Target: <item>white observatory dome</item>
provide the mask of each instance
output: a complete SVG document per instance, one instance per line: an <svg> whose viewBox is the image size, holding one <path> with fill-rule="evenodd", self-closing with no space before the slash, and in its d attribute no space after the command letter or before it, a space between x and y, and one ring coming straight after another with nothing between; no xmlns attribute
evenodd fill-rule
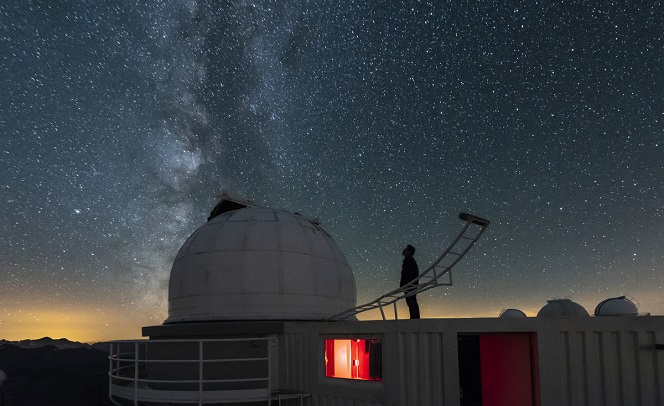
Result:
<svg viewBox="0 0 664 406"><path fill-rule="evenodd" d="M356 306L356 288L353 274L343 254L335 242L316 222L286 211L267 208L248 207L225 212L211 219L191 235L180 250L172 267L169 285L168 318L164 323L222 320L321 320Z"/></svg>
<svg viewBox="0 0 664 406"><path fill-rule="evenodd" d="M502 318L527 318L526 314L522 311L518 309L505 309L500 313L499 317Z"/></svg>
<svg viewBox="0 0 664 406"><path fill-rule="evenodd" d="M585 308L569 299L556 299L552 300L548 300L546 305L540 309L536 317L560 317L564 316L571 317L578 317L589 316L589 315Z"/></svg>
<svg viewBox="0 0 664 406"><path fill-rule="evenodd" d="M630 316L635 316L639 313L636 304L632 301L624 296L619 296L621 297L609 298L599 303L596 308L594 314L596 316L619 316L623 315Z"/></svg>

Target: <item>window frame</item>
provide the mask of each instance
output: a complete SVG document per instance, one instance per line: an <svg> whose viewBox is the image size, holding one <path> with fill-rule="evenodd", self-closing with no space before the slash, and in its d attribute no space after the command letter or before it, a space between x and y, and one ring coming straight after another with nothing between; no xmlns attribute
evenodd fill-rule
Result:
<svg viewBox="0 0 664 406"><path fill-rule="evenodd" d="M331 383L338 383L350 385L381 385L384 380L384 349L385 341L383 335L371 334L352 334L321 336L320 345L320 359L321 359L319 371L322 382ZM368 379L333 376L328 376L327 372L327 344L331 340L376 340L380 342L379 367L379 379Z"/></svg>

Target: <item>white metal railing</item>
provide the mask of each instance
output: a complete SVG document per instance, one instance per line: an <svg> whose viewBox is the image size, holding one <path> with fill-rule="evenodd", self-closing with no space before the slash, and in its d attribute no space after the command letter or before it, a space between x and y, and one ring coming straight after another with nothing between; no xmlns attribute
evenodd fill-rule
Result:
<svg viewBox="0 0 664 406"><path fill-rule="evenodd" d="M201 405L212 403L233 403L265 401L270 405L273 386L270 373L273 353L278 341L274 336L255 338L180 340L124 340L111 342L109 361L109 397L115 405L126 405L128 400L137 406L139 402L196 404ZM124 398L124 404L118 401ZM240 353L239 357L232 355Z"/></svg>

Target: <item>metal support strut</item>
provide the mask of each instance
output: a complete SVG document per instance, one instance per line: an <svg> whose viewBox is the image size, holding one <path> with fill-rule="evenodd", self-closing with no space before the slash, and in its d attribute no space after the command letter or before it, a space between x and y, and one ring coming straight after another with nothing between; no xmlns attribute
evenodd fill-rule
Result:
<svg viewBox="0 0 664 406"><path fill-rule="evenodd" d="M384 306L394 305L394 318L398 320L396 302L400 300L439 286L452 286L452 269L480 238L490 223L488 220L466 213L460 213L459 218L465 221L464 226L448 248L428 267L420 273L418 277L404 286L389 292L372 301L332 316L327 320L344 320L359 313L378 308L383 319L386 320Z"/></svg>

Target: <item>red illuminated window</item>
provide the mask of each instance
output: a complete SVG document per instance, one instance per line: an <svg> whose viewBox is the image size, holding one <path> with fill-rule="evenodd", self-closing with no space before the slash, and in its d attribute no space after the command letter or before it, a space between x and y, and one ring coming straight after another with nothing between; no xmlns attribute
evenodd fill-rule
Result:
<svg viewBox="0 0 664 406"><path fill-rule="evenodd" d="M378 381L382 381L382 344L380 339L329 339L325 341L325 376L332 378L340 378L360 380Z"/></svg>

